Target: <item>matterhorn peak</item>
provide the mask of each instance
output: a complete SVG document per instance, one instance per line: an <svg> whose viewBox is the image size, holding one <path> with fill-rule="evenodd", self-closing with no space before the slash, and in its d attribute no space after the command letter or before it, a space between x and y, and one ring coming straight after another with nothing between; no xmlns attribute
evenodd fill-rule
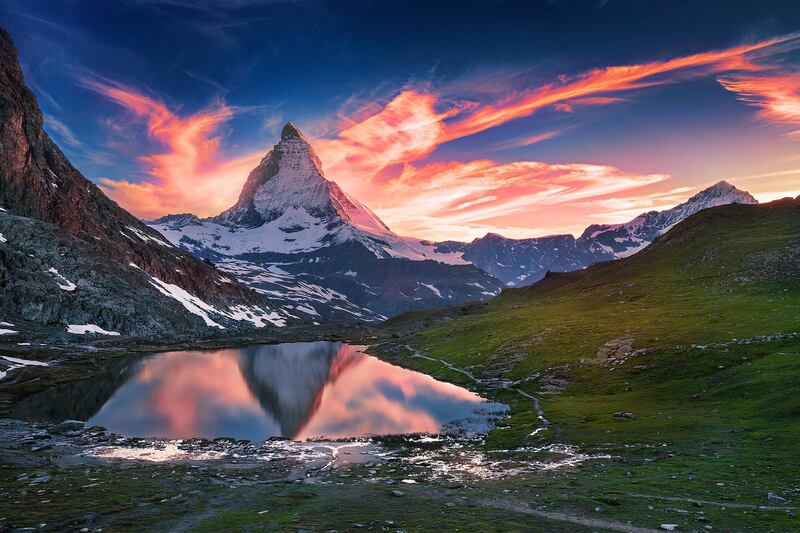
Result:
<svg viewBox="0 0 800 533"><path fill-rule="evenodd" d="M249 175L235 205L213 220L228 226L254 228L275 222L278 228L292 232L322 227L334 228L346 226L382 235L392 232L371 211L341 190L337 184L325 177L321 162L311 143L293 122L287 122L282 129L280 141L270 150L260 163Z"/></svg>
<svg viewBox="0 0 800 533"><path fill-rule="evenodd" d="M305 140L305 138L295 124L289 121L284 126L281 132L281 139L282 141L290 139L298 139Z"/></svg>

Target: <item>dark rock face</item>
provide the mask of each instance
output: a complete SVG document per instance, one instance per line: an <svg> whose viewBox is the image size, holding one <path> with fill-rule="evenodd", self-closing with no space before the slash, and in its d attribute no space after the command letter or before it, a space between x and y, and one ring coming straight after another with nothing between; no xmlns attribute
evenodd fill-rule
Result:
<svg viewBox="0 0 800 533"><path fill-rule="evenodd" d="M12 214L27 218L7 219L15 222L14 240L0 246L5 269L0 287L0 307L35 321L66 324L80 315L79 307L91 315L106 314L105 324L134 324L129 318L135 315L140 323L154 320L160 324L126 329L122 333L164 331L172 327L183 329L186 325L203 328L203 321L183 309L181 318L164 306L158 290L149 283L139 284L139 294L121 293L116 296L132 298L132 303L110 308L105 302L116 301L114 290L134 289L130 264L165 283L175 285L209 304L223 308L238 305L269 307L266 299L219 271L214 267L173 246L161 235L121 208L76 170L43 129L42 114L31 91L25 86L16 51L8 34L0 28L0 206ZM72 257L76 271L63 264L65 271L74 277L86 274L95 289L106 282L108 288L94 293L87 288L64 295L53 282L35 287L35 281L18 279L31 266L21 264L17 252L38 246L57 246L64 255L62 261L54 257L47 260L60 272L58 265ZM29 281L27 299L19 290ZM64 298L74 298L68 305ZM7 250L13 246L17 247L16 252ZM106 278L120 275L123 279ZM141 307L134 301L138 297ZM87 275L94 268L94 275Z"/></svg>
<svg viewBox="0 0 800 533"><path fill-rule="evenodd" d="M557 271L569 271L579 269L591 263L612 258L603 254L596 253L570 235L559 235L527 239L511 239L491 233L481 238L465 244L449 242L437 248L446 251L461 251L463 259L475 265L506 284L513 286L524 286L539 280L548 270Z"/></svg>
<svg viewBox="0 0 800 533"><path fill-rule="evenodd" d="M404 312L459 304L468 301L484 300L499 294L501 287L496 279L471 265L451 265L432 260L420 261L398 258L379 258L359 243L351 241L305 254L246 254L241 258L259 265L280 265L281 269L298 276L303 275L316 277L325 287L345 295L351 303L385 317L391 317Z"/></svg>
<svg viewBox="0 0 800 533"><path fill-rule="evenodd" d="M0 317L15 324L14 330L25 333L18 320L59 328L65 335L67 324L94 324L108 331L150 337L178 334L189 334L205 327L201 318L188 312L178 301L159 292L151 283L151 277L141 269L104 258L104 246L100 243L82 240L60 231L53 225L37 220L0 211L0 232L5 242L0 243ZM238 327L234 322L225 327Z"/></svg>

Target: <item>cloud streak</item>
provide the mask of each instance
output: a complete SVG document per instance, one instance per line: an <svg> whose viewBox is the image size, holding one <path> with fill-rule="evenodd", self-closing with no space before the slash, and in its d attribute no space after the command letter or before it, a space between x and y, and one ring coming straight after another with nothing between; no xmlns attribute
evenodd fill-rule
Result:
<svg viewBox="0 0 800 533"><path fill-rule="evenodd" d="M433 155L440 146L534 114L541 109L561 107L565 111L620 102L623 93L698 76L720 75L720 82L749 103L759 106L764 119L795 124L798 116L796 75L774 76L759 61L763 56L796 44L799 36L794 34L729 48L639 64L601 68L572 76L560 76L556 81L528 90L513 90L503 99L493 90L472 90L490 101L461 101L453 97L453 87L405 87L387 101L362 104L355 118L336 117L339 126L331 136L314 140L327 175L356 197L361 198L398 233L433 239L455 238L468 239L493 230L516 236L531 236L552 206L569 206L590 217L599 211L620 216L640 207L659 206L675 198L675 193L638 202L631 200L641 189L669 179L664 173L639 173L611 166L572 163L554 164L537 161L435 161ZM182 117L158 100L116 83L93 80L83 84L128 110L134 119L144 123L150 137L165 148L159 153L140 157L152 179L142 182L100 180L110 196L138 215L150 218L172 212L192 212L202 215L216 214L234 203L249 171L264 154L259 151L235 158L224 155L218 130L240 111L221 102ZM495 151L517 148L552 138L563 130L524 136L491 146Z"/></svg>
<svg viewBox="0 0 800 533"><path fill-rule="evenodd" d="M215 134L220 126L232 118L238 110L217 102L209 107L183 118L176 115L161 101L151 98L123 85L93 80L84 80L83 85L115 102L132 113L135 119L144 120L149 136L167 149L163 152L139 157L140 161L148 167L149 181L136 183L125 180L100 179L101 187L116 201L140 217L153 218L167 213L192 212L202 216L216 214L234 203L248 173L258 162L262 156L260 152L227 159L220 152L221 138Z"/></svg>
<svg viewBox="0 0 800 533"><path fill-rule="evenodd" d="M684 77L729 71L756 71L762 69L747 56L773 46L797 40L799 35L793 34L762 41L752 44L738 46L718 51L705 52L666 60L623 66L614 66L592 70L571 78L564 77L557 83L548 84L534 90L525 92L519 97L505 103L482 106L468 116L448 125L445 140L451 140L475 134L516 119L528 116L543 108L561 103L580 102L587 104L609 103L608 97L590 99L593 97L659 85L673 81L668 75L675 74Z"/></svg>
<svg viewBox="0 0 800 533"><path fill-rule="evenodd" d="M749 104L760 108L759 115L765 121L782 126L790 126L789 135L800 138L800 71L780 72L757 76L736 76L720 77L719 82L726 89L737 94L739 99Z"/></svg>

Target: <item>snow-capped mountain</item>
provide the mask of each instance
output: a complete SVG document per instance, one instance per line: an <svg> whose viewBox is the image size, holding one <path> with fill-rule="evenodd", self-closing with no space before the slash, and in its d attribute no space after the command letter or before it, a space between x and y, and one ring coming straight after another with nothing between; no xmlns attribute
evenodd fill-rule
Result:
<svg viewBox="0 0 800 533"><path fill-rule="evenodd" d="M616 258L629 256L645 247L657 237L668 231L671 227L692 215L706 208L735 203L748 204L757 204L757 200L749 193L738 189L727 181L721 181L703 190L678 206L662 211L649 211L624 224L608 225L590 225L579 238L601 253L607 253Z"/></svg>
<svg viewBox="0 0 800 533"><path fill-rule="evenodd" d="M458 253L460 258L473 264L500 280L507 286L523 286L539 280L547 270L562 271L576 270L602 259L590 251L583 248L574 236L567 234L524 239L510 239L494 233L489 233L483 237L476 239L469 243L463 243L448 241L439 244L434 248L443 252Z"/></svg>
<svg viewBox="0 0 800 533"><path fill-rule="evenodd" d="M270 298L284 301L284 309L306 318L330 320L375 320L406 311L483 299L498 293L501 287L497 280L460 258L458 253L437 252L433 243L402 237L394 233L370 210L325 177L321 163L311 144L293 124L287 123L281 133L281 139L249 175L236 204L217 216L202 220L191 214L169 215L148 223L176 245L207 259Z"/></svg>
<svg viewBox="0 0 800 533"><path fill-rule="evenodd" d="M170 215L151 222L152 226L167 233L170 240L182 242L185 248L195 251L206 249L228 256L265 253L295 254L306 253L349 242L358 242L379 258L404 258L414 260L434 259L453 264L467 264L458 258L436 253L432 245L395 234L369 209L347 194L334 182L325 178L320 160L310 143L292 123L287 123L282 130L281 139L250 174L235 205L217 216L202 220L190 214Z"/></svg>
<svg viewBox="0 0 800 533"><path fill-rule="evenodd" d="M548 270L561 272L581 269L595 262L617 259L631 255L642 249L673 226L688 217L706 208L733 203L753 204L758 202L748 192L742 191L723 180L690 198L686 202L668 210L647 212L626 223L609 225L590 225L577 240L571 235L558 235L527 239L509 239L492 233L468 243L448 241L436 244L434 249L450 256L456 256L477 266L500 280L507 286L525 286L542 279Z"/></svg>

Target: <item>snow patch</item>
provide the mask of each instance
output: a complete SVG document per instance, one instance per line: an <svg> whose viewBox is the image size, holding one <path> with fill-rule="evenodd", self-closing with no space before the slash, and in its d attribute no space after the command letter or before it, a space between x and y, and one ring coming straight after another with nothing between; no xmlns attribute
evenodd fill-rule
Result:
<svg viewBox="0 0 800 533"><path fill-rule="evenodd" d="M295 305L295 310L311 315L318 316L320 316L318 312L312 307L305 305Z"/></svg>
<svg viewBox="0 0 800 533"><path fill-rule="evenodd" d="M46 367L49 366L49 363L45 362L24 359L8 356L1 356L5 359L10 362L14 363L18 365L29 366L42 366Z"/></svg>
<svg viewBox="0 0 800 533"><path fill-rule="evenodd" d="M443 298L441 294L440 290L433 285L423 283L419 283L423 286L427 288L433 292L434 294L440 298Z"/></svg>
<svg viewBox="0 0 800 533"><path fill-rule="evenodd" d="M210 312L218 312L215 308L196 297L177 285L173 284L167 283L153 276L150 276L152 285L163 294L178 301L189 312L202 318L207 326L222 329L226 328L213 320L209 315Z"/></svg>
<svg viewBox="0 0 800 533"><path fill-rule="evenodd" d="M219 310L175 284L167 283L153 276L150 276L152 285L163 294L177 300L189 312L202 318L207 326L223 329L226 328L211 318L210 314L214 313L236 321L248 321L258 328L264 327L268 324L283 328L286 324L286 320L275 311L266 311L258 306L237 305L229 307L227 311Z"/></svg>
<svg viewBox="0 0 800 533"><path fill-rule="evenodd" d="M2 235L4 234L0 233L0 243L6 243L7 241L7 239Z"/></svg>
<svg viewBox="0 0 800 533"><path fill-rule="evenodd" d="M67 325L67 332L73 334L85 334L94 333L104 335L115 336L119 336L120 333L112 331L108 331L96 325L92 324L87 324L83 325Z"/></svg>
<svg viewBox="0 0 800 533"><path fill-rule="evenodd" d="M227 312L218 312L234 320L241 321L248 321L252 323L258 328L264 327L269 323L278 327L284 327L287 321L275 311L267 312L262 309L258 306L251 306L239 305L230 307Z"/></svg>
<svg viewBox="0 0 800 533"><path fill-rule="evenodd" d="M38 361L24 359L7 356L2 356L2 359L5 359L8 363L12 363L4 370L0 370L0 380L4 379L7 375L7 374L13 370L27 366L42 366L46 367L49 366L49 363Z"/></svg>
<svg viewBox="0 0 800 533"><path fill-rule="evenodd" d="M8 329L0 329L0 335L7 335L19 333L17 331Z"/></svg>
<svg viewBox="0 0 800 533"><path fill-rule="evenodd" d="M57 285L63 290L70 292L75 290L77 287L76 285L68 280L55 269L52 267L47 271L53 274L57 278L56 281Z"/></svg>
<svg viewBox="0 0 800 533"><path fill-rule="evenodd" d="M131 226L126 226L126 228L142 241L147 242L153 242L162 246L168 247L172 247L172 244L159 238L148 235L140 230ZM121 232L123 235L128 236L123 232Z"/></svg>

